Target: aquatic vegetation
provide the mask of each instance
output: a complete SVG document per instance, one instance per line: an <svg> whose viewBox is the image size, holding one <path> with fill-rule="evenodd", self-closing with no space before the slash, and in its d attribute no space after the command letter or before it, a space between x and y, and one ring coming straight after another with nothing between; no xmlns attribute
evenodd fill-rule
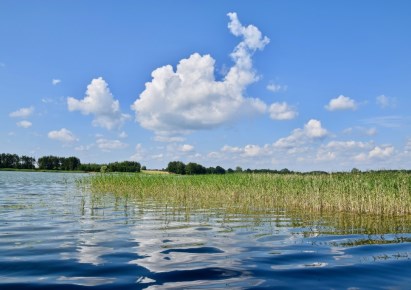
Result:
<svg viewBox="0 0 411 290"><path fill-rule="evenodd" d="M99 174L89 177L90 189L96 193L109 193L136 198L143 200L152 200L176 208L194 209L221 208L228 212L239 211L243 213L276 209L301 210L312 212L340 212L363 213L383 215L406 215L411 214L411 174L404 172L385 172L346 173L318 174L236 174L190 176L170 175L126 174Z"/></svg>

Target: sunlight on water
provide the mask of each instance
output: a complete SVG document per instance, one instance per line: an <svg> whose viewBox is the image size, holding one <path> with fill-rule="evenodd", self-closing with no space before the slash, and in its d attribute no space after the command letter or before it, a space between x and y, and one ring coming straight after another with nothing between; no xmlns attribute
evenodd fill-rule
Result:
<svg viewBox="0 0 411 290"><path fill-rule="evenodd" d="M31 288L45 289L52 288L76 289L84 286L105 289L152 289L223 288L230 289L313 288L360 289L393 288L406 289L411 283L411 217L385 218L369 216L310 214L277 210L249 214L235 213L225 213L223 209L213 210L191 210L170 208L163 204L136 201L111 195L95 195L76 187L75 180L83 175L77 174L0 172L0 289Z"/></svg>

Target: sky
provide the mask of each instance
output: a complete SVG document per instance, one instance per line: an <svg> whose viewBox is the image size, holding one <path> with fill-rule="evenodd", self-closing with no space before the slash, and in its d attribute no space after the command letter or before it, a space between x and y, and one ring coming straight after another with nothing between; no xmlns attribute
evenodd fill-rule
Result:
<svg viewBox="0 0 411 290"><path fill-rule="evenodd" d="M47 155L79 157L82 163L102 163L131 160L154 169L165 168L170 161L196 162L206 166L283 169L306 171L316 170L333 171L392 169L411 169L411 1L348 0L340 1L269 0L151 1L41 0L32 1L0 0L0 152L39 157Z"/></svg>

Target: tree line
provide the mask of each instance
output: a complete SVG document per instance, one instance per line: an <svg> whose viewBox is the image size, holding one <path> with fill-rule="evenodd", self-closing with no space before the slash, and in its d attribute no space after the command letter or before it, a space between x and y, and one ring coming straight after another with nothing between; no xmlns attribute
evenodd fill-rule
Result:
<svg viewBox="0 0 411 290"><path fill-rule="evenodd" d="M199 164L191 162L187 164L180 161L173 161L168 163L168 165L165 171L176 174L185 175L211 174L241 173L261 173L284 174L328 174L328 172L323 171L299 172L292 171L286 168L280 170L272 169L247 169L243 170L241 167L237 166L235 169L229 168L226 170L220 166L212 167L207 168Z"/></svg>
<svg viewBox="0 0 411 290"><path fill-rule="evenodd" d="M168 163L166 170L170 173L185 175L209 174L225 174L226 170L220 166L214 167L209 167L207 168L199 164L191 162L187 164L182 163L184 162L178 161L173 161Z"/></svg>
<svg viewBox="0 0 411 290"><path fill-rule="evenodd" d="M35 158L23 155L24 156L19 156L16 154L11 154L4 153L0 154L0 168L4 168L25 169L33 169L35 168L36 160Z"/></svg>
<svg viewBox="0 0 411 290"><path fill-rule="evenodd" d="M36 169L36 165L39 170L55 170L74 171L97 172L140 172L141 168L140 163L132 161L127 161L104 164L96 164L94 163L82 164L79 158L73 156L69 157L61 157L49 155L38 158L38 160L32 157L24 156L19 156L16 154L1 153L0 156L0 168L17 169Z"/></svg>

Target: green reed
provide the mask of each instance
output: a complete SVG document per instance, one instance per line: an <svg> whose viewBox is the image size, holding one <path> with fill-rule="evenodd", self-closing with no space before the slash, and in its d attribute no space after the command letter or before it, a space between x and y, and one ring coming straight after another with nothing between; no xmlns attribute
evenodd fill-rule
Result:
<svg viewBox="0 0 411 290"><path fill-rule="evenodd" d="M411 174L404 172L387 172L347 173L321 174L238 174L186 176L172 175L126 174L98 174L91 177L89 181L91 190L96 193L112 193L118 195L159 202L172 207L195 209L220 208L230 212L240 211L244 213L274 209L301 210L312 212L341 212L366 213L384 215L406 215L411 214Z"/></svg>

